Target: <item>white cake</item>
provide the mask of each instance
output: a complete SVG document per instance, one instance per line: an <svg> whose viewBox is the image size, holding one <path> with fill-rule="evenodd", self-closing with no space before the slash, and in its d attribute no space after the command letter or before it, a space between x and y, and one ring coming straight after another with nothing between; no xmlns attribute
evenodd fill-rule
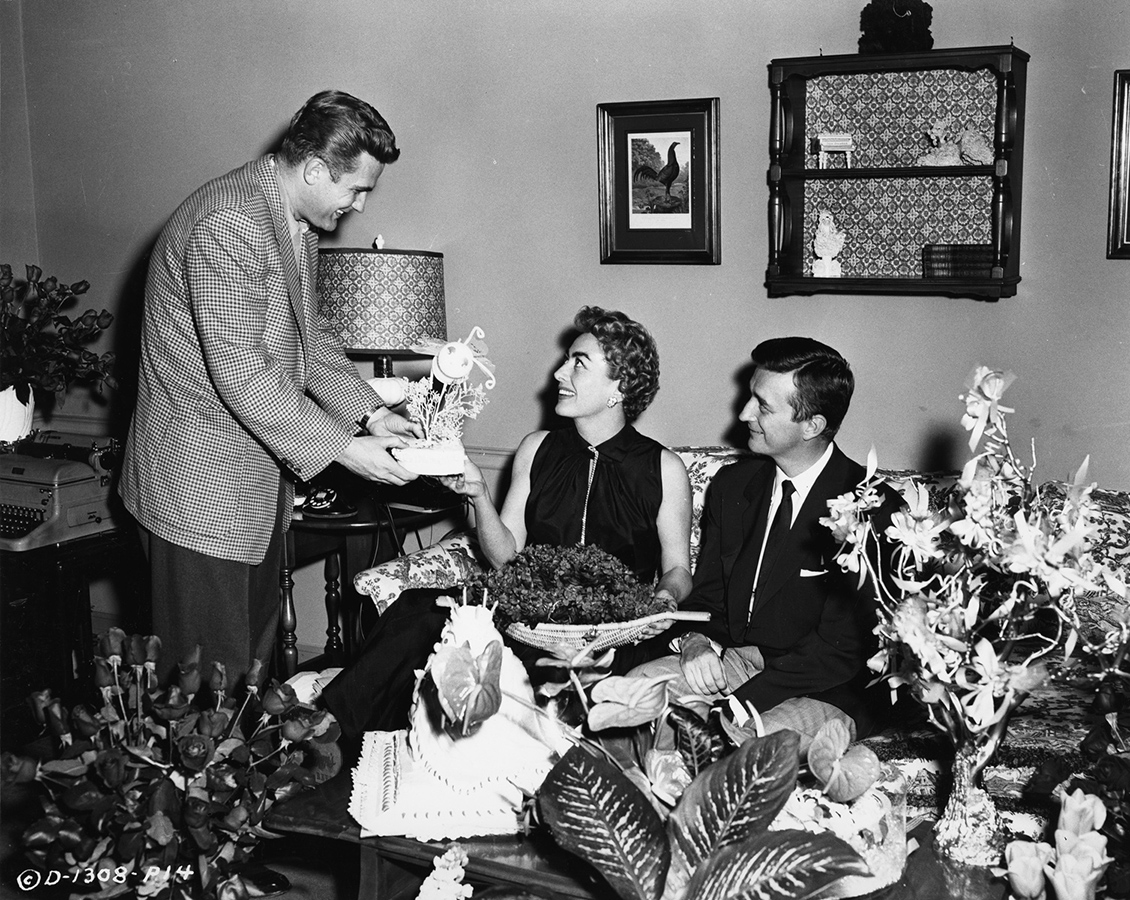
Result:
<svg viewBox="0 0 1130 900"><path fill-rule="evenodd" d="M360 761L355 769L349 811L361 826L361 835L403 835L424 841L520 833L520 813L526 796L535 793L558 757L568 746L557 723L533 711L534 693L524 666L509 648L503 647L500 677L503 696L499 710L479 724L473 734L455 736L437 725L435 709L422 697L421 686L435 656L417 678L408 731L365 733ZM440 645L468 646L474 655L481 654L489 643L502 641L490 611L481 606L456 606L444 630Z"/></svg>
<svg viewBox="0 0 1130 900"><path fill-rule="evenodd" d="M906 780L896 767L884 764L878 781L854 801L843 803L831 800L818 788L798 785L771 826L771 830L795 829L816 832L829 832L845 841L862 856L872 872L871 876L847 876L833 883L821 896L843 898L866 894L896 882L904 871L907 854L906 831Z"/></svg>
<svg viewBox="0 0 1130 900"><path fill-rule="evenodd" d="M410 441L408 447L392 449L392 454L403 467L419 475L441 476L446 475L459 475L463 473L466 457L463 445L459 440L434 443L419 441Z"/></svg>

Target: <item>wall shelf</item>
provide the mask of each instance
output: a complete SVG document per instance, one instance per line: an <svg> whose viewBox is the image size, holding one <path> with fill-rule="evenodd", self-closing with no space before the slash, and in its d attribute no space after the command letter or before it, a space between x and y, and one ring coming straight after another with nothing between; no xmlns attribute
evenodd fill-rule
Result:
<svg viewBox="0 0 1130 900"><path fill-rule="evenodd" d="M993 300L1014 295L1019 281L1020 219L1027 54L1011 45L897 54L825 56L773 60L768 67L771 107L768 183L769 257L765 282L770 297L822 293L937 295ZM941 122L948 138L964 130L987 151L973 164L931 166L919 163L930 148L925 133ZM843 277L813 278L813 240L820 211L827 210L846 239L837 257ZM816 135L850 138L851 154L832 151L821 160ZM958 254L952 261L938 262L938 253ZM979 254L976 267L959 253ZM923 277L954 270L957 277Z"/></svg>

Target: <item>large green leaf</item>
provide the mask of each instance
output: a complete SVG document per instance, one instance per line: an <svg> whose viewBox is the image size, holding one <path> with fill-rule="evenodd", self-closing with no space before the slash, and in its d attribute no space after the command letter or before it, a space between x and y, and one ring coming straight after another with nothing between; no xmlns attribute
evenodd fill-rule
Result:
<svg viewBox="0 0 1130 900"><path fill-rule="evenodd" d="M696 776L725 754L726 746L720 731L715 729L697 713L685 707L672 706L668 715L668 721L673 729L675 745L692 776Z"/></svg>
<svg viewBox="0 0 1130 900"><path fill-rule="evenodd" d="M546 778L539 792L542 814L558 844L592 864L604 877L623 900L658 900L662 893L670 861L670 850L663 822L639 789L607 759L574 747L567 752Z"/></svg>
<svg viewBox="0 0 1130 900"><path fill-rule="evenodd" d="M781 731L745 742L734 754L710 766L695 779L684 793L668 823L679 869L691 873L718 848L745 840L751 835L765 831L784 805L795 786L799 763L799 736L793 731Z"/></svg>
<svg viewBox="0 0 1130 900"><path fill-rule="evenodd" d="M803 900L819 896L830 883L846 875L869 875L870 870L859 855L845 842L829 833L783 830L771 832L761 831L736 844L730 844L720 849L694 873L685 896L697 900L785 900Z"/></svg>

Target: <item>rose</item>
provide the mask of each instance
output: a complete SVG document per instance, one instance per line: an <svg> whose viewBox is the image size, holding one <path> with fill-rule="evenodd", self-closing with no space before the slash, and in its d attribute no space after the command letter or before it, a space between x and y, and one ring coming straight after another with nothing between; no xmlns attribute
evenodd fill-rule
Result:
<svg viewBox="0 0 1130 900"><path fill-rule="evenodd" d="M196 726L199 733L214 738L223 736L230 720L230 712L223 710L206 710L201 713Z"/></svg>
<svg viewBox="0 0 1130 900"><path fill-rule="evenodd" d="M50 689L45 689L32 692L29 696L28 701L36 721L40 725L46 725L46 709L51 701L52 697Z"/></svg>
<svg viewBox="0 0 1130 900"><path fill-rule="evenodd" d="M85 706L81 705L77 705L72 709L71 716L71 720L74 730L83 738L93 738L100 730L103 724L97 721Z"/></svg>
<svg viewBox="0 0 1130 900"><path fill-rule="evenodd" d="M312 736L314 732L314 726L309 715L299 714L282 723L281 730L283 741L289 743L302 741Z"/></svg>
<svg viewBox="0 0 1130 900"><path fill-rule="evenodd" d="M146 645L145 640L140 634L134 634L129 636L125 646L125 660L126 664L132 667L142 667L146 661Z"/></svg>
<svg viewBox="0 0 1130 900"><path fill-rule="evenodd" d="M227 688L227 679L226 666L222 663L218 661L214 661L209 683L210 688L213 693L219 695L223 695Z"/></svg>
<svg viewBox="0 0 1130 900"><path fill-rule="evenodd" d="M118 747L102 752L96 759L94 764L95 770L107 788L114 789L119 787L126 781L127 771L127 762L125 754Z"/></svg>
<svg viewBox="0 0 1130 900"><path fill-rule="evenodd" d="M178 663L179 681L179 686L182 692L189 697L193 696L199 691L202 680L200 669L202 647L198 643L190 654Z"/></svg>
<svg viewBox="0 0 1130 900"><path fill-rule="evenodd" d="M172 722L180 719L187 715L192 709L188 700L184 695L180 687L176 685L171 685L162 701L154 703L152 709L153 713L166 721Z"/></svg>
<svg viewBox="0 0 1130 900"><path fill-rule="evenodd" d="M13 784L28 783L35 780L38 770L38 762L30 757L17 755L10 752L4 752L0 758L0 780L4 784Z"/></svg>
<svg viewBox="0 0 1130 900"><path fill-rule="evenodd" d="M273 679L263 697L262 703L264 711L269 715L279 716L285 714L298 705L298 699L293 687L285 683L280 684L277 680Z"/></svg>
<svg viewBox="0 0 1130 900"><path fill-rule="evenodd" d="M100 655L107 659L113 667L120 664L123 658L125 644L127 637L125 632L121 628L113 627L103 634L99 641Z"/></svg>
<svg viewBox="0 0 1130 900"><path fill-rule="evenodd" d="M108 660L101 657L94 657L94 678L95 686L101 689L113 687L117 683Z"/></svg>
<svg viewBox="0 0 1130 900"><path fill-rule="evenodd" d="M247 673L245 679L245 686L249 694L257 694L262 674L262 662L258 659L254 659L251 667Z"/></svg>
<svg viewBox="0 0 1130 900"><path fill-rule="evenodd" d="M177 746L180 756L181 764L188 770L197 772L202 771L214 754L214 742L211 737L199 734L190 734L180 737L177 741Z"/></svg>
<svg viewBox="0 0 1130 900"><path fill-rule="evenodd" d="M189 797L184 804L183 813L184 824L191 829L201 828L207 824L210 805L207 799L199 797Z"/></svg>

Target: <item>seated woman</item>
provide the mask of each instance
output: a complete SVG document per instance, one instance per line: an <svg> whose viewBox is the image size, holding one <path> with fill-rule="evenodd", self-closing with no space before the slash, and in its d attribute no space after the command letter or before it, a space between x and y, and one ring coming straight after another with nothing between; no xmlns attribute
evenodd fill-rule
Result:
<svg viewBox="0 0 1130 900"><path fill-rule="evenodd" d="M501 513L496 510L480 470L469 460L463 475L443 480L453 490L472 499L481 550L492 567L500 568L527 545L594 544L626 563L644 583L654 583L653 593L679 603L690 591L689 550L691 491L684 465L676 454L636 431L630 424L646 409L658 391L659 362L655 342L644 327L620 312L585 306L573 320L578 334L554 377L558 385L557 414L572 420L571 427L528 434L516 449L512 480ZM423 667L447 619L448 609L435 606L432 593L405 594L380 617L356 659L325 688L322 697L347 736L370 730L394 730L407 725L416 668Z"/></svg>

